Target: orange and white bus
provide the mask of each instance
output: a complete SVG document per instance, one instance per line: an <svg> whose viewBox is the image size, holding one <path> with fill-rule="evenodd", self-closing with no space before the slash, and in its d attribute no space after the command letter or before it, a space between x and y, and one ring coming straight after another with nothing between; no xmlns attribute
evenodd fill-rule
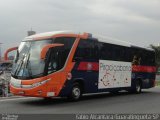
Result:
<svg viewBox="0 0 160 120"><path fill-rule="evenodd" d="M10 89L12 93L16 95L40 97L47 98L60 96L61 97L67 97L73 100L78 100L82 94L88 93L111 92L117 92L123 90L131 91L136 93L140 93L142 89L154 87L155 83L155 74L156 70L155 63L155 52L149 49L136 46L129 43L104 37L94 36L88 33L82 33L84 34L69 32L48 32L50 33L45 33L33 35L25 38L18 47L16 56L13 63L12 76L10 84Z"/></svg>

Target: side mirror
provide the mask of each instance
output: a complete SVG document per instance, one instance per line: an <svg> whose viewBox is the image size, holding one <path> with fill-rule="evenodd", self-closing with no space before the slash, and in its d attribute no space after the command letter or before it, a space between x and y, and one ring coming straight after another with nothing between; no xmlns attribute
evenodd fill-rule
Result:
<svg viewBox="0 0 160 120"><path fill-rule="evenodd" d="M47 53L49 49L55 47L64 46L64 44L60 44L56 43L58 44L49 44L43 47L41 51L40 58L43 59L45 58Z"/></svg>
<svg viewBox="0 0 160 120"><path fill-rule="evenodd" d="M4 58L4 60L8 60L8 53L10 52L18 49L18 47L12 47L14 48L9 48L9 49L5 51Z"/></svg>

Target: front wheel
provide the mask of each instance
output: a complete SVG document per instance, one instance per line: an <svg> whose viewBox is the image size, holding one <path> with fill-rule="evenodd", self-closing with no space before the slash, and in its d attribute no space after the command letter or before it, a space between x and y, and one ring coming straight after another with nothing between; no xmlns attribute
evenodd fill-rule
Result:
<svg viewBox="0 0 160 120"><path fill-rule="evenodd" d="M80 98L82 94L82 92L79 84L74 84L72 88L71 92L68 98L73 101L78 101Z"/></svg>

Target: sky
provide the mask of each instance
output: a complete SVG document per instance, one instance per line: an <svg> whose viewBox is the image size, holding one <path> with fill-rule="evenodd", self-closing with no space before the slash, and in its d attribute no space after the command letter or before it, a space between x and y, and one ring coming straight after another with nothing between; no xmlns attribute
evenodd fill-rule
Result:
<svg viewBox="0 0 160 120"><path fill-rule="evenodd" d="M160 41L160 0L62 0L4 0L0 0L0 43L2 43L2 49L3 53L7 48L18 46L23 38L27 36L27 31L32 29L38 33L61 30L69 30L83 32L87 32L100 35L107 36L128 42L138 45L147 47L151 44L157 45Z"/></svg>

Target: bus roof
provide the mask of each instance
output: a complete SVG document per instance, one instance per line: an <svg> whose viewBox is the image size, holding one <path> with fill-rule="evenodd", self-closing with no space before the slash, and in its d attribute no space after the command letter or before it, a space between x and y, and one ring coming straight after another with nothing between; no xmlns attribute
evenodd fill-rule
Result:
<svg viewBox="0 0 160 120"><path fill-rule="evenodd" d="M99 35L94 35L93 37L97 38L98 40L98 41L102 42L107 43L118 45L124 46L131 47L131 43L119 40L111 37Z"/></svg>
<svg viewBox="0 0 160 120"><path fill-rule="evenodd" d="M78 33L70 31L53 31L51 32L40 33L26 37L25 38L23 41L29 40L33 40L37 38L45 37L49 37L47 38L54 36L54 35L63 34L73 34L77 35L81 33L76 32Z"/></svg>
<svg viewBox="0 0 160 120"><path fill-rule="evenodd" d="M98 41L106 43L108 43L122 46L131 47L135 47L149 50L154 51L153 49L140 46L138 46L128 42L116 39L111 37L99 35L95 35L91 36L93 35L89 33L90 36L87 37L94 38L98 39ZM54 35L63 34L67 34L65 35L70 34L79 35L84 33L79 32L67 31L51 31L53 32L49 32L41 33L37 34L26 37L23 41L33 40L37 38L42 38L49 37L47 38L54 36Z"/></svg>
<svg viewBox="0 0 160 120"><path fill-rule="evenodd" d="M155 51L153 49L140 46L134 44L129 42L124 41L110 37L107 36L97 35L92 36L97 39L98 39L99 42L102 42L112 44L123 46L130 47L132 47L144 49L152 51Z"/></svg>

